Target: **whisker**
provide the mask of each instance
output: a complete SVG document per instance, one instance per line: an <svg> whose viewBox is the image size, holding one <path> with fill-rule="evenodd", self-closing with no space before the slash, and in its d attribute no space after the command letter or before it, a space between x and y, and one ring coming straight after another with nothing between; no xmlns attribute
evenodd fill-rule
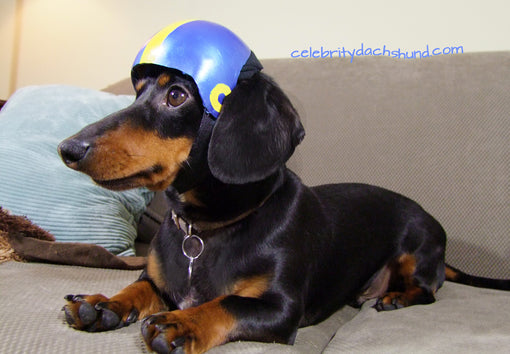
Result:
<svg viewBox="0 0 510 354"><path fill-rule="evenodd" d="M126 155L129 157L145 157L145 155L131 154Z"/></svg>

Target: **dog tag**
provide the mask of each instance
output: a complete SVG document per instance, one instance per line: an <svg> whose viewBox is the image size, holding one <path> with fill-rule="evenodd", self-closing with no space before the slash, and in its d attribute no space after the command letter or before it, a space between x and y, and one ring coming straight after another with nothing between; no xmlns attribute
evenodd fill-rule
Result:
<svg viewBox="0 0 510 354"><path fill-rule="evenodd" d="M196 235L186 235L182 243L182 250L184 255L189 259L197 259L202 253L204 249L204 244L202 239Z"/></svg>
<svg viewBox="0 0 510 354"><path fill-rule="evenodd" d="M204 249L204 243L202 239L198 236L190 233L192 228L189 224L188 232L185 236L182 243L182 251L185 256L189 259L188 274L188 282L190 286L193 268L193 264L195 259L199 258L202 253Z"/></svg>

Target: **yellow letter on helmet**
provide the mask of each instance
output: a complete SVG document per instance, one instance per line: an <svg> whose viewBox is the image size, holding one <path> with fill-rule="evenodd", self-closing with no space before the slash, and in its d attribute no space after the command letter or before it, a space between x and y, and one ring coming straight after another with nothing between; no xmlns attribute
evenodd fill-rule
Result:
<svg viewBox="0 0 510 354"><path fill-rule="evenodd" d="M213 108L216 112L220 112L222 105L223 104L219 102L219 98L222 93L225 96L230 95L231 91L230 87L225 84L221 83L218 83L213 89L210 94L210 101Z"/></svg>

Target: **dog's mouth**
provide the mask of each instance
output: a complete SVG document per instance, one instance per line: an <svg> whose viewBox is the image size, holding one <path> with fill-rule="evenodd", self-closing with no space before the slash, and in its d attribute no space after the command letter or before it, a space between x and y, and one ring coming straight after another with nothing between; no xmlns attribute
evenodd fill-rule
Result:
<svg viewBox="0 0 510 354"><path fill-rule="evenodd" d="M95 183L104 188L117 191L121 191L135 188L144 187L154 191L166 189L172 182L175 178L179 170L171 171L165 168L161 164L157 164L149 168L141 171L121 178L105 179L98 179L92 178Z"/></svg>
<svg viewBox="0 0 510 354"><path fill-rule="evenodd" d="M160 165L154 165L154 166L136 173L121 178L107 179L99 180L101 179L93 179L94 182L102 187L113 190L124 190L146 186L149 188L153 183L154 176L162 172L164 168Z"/></svg>

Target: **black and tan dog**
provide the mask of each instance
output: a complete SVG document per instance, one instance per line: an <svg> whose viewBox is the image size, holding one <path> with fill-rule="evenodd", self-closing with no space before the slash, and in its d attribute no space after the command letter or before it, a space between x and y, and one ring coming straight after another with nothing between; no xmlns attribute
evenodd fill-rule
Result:
<svg viewBox="0 0 510 354"><path fill-rule="evenodd" d="M147 267L138 280L111 298L100 295L67 295L66 319L73 328L89 331L115 330L143 318L142 332L149 349L164 353L181 346L186 353L200 353L220 344L235 340L293 343L298 328L322 321L342 306L377 297L376 310L392 310L416 304L430 304L445 279L480 286L509 289L510 282L473 277L444 265L445 232L439 223L416 203L396 193L373 186L358 184L325 185L311 188L303 185L299 178L285 167L285 163L305 135L296 111L282 90L266 75L257 73L248 79L241 79L231 94L226 97L217 122L206 115L194 81L179 72L153 66L135 81L137 97L132 105L93 124L61 143L59 151L67 166L89 175L99 185L116 190L145 186L152 189L166 191L171 211L151 245Z"/></svg>

